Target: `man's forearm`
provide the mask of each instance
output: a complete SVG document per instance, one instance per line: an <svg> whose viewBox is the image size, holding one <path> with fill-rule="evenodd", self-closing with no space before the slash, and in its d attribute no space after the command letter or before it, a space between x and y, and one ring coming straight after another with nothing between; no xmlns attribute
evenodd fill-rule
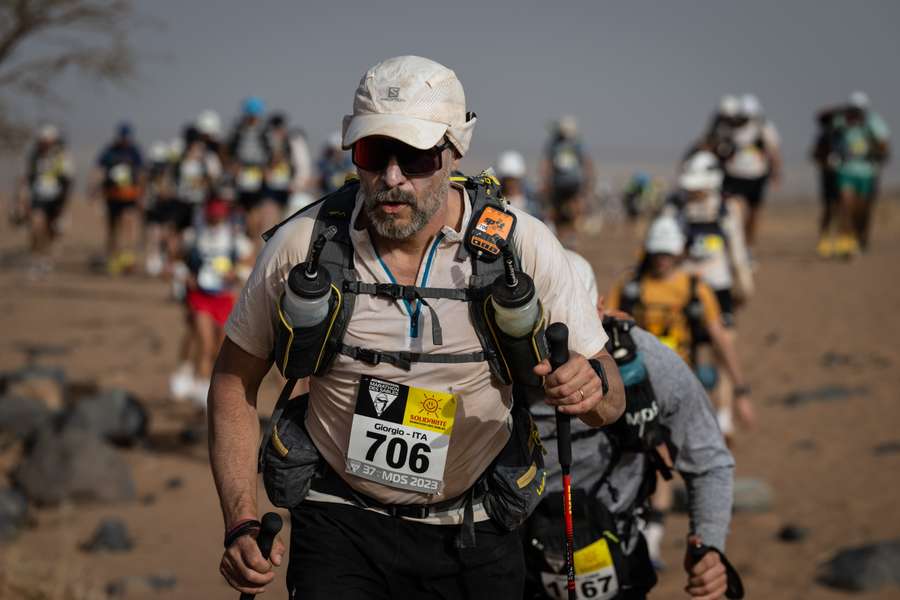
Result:
<svg viewBox="0 0 900 600"><path fill-rule="evenodd" d="M257 469L256 460L259 435L259 423L255 405L255 390L251 391L254 397L248 398L242 380L236 375L225 373L215 373L212 378L209 401L209 449L211 466L220 501L226 528L230 527L240 520L257 517Z"/></svg>
<svg viewBox="0 0 900 600"><path fill-rule="evenodd" d="M732 508L733 466L719 466L701 474L681 473L686 483L689 500L689 511L691 532L701 536L705 544L716 548L723 552L726 550L726 539L731 518Z"/></svg>
<svg viewBox="0 0 900 600"><path fill-rule="evenodd" d="M625 407L625 396L624 387L616 364L613 358L605 351L593 357L602 363L607 379L608 389L603 398L591 412L580 416L582 421L592 427L601 427L615 422L623 414Z"/></svg>

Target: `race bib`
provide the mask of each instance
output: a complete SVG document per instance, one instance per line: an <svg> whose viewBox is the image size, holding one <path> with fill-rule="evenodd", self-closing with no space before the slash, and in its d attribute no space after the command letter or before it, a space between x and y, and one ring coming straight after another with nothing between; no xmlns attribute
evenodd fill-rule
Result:
<svg viewBox="0 0 900 600"><path fill-rule="evenodd" d="M711 234L697 237L692 246L690 253L692 257L703 259L710 258L719 254L724 250L725 244L723 237L721 235Z"/></svg>
<svg viewBox="0 0 900 600"><path fill-rule="evenodd" d="M267 182L269 186L275 189L288 189L291 180L290 167L285 163L280 163L271 170L267 179Z"/></svg>
<svg viewBox="0 0 900 600"><path fill-rule="evenodd" d="M577 599L608 600L615 597L619 590L617 577L608 544L604 537L587 546L574 552L576 595ZM544 589L551 598L562 600L568 598L566 574L542 572L541 576Z"/></svg>
<svg viewBox="0 0 900 600"><path fill-rule="evenodd" d="M261 188L262 181L262 170L257 167L245 167L240 172L238 179L238 184L241 189L247 191L255 191Z"/></svg>
<svg viewBox="0 0 900 600"><path fill-rule="evenodd" d="M454 394L411 387L367 376L361 376L347 453L346 472L390 487L428 494L438 494L442 489L448 449L456 412L457 398Z"/></svg>
<svg viewBox="0 0 900 600"><path fill-rule="evenodd" d="M52 199L58 196L61 192L61 188L58 178L52 174L44 174L37 178L35 185L35 193L38 198L45 199Z"/></svg>
<svg viewBox="0 0 900 600"><path fill-rule="evenodd" d="M130 165L126 164L118 164L110 169L109 175L112 182L119 186L130 186L132 183L132 170Z"/></svg>

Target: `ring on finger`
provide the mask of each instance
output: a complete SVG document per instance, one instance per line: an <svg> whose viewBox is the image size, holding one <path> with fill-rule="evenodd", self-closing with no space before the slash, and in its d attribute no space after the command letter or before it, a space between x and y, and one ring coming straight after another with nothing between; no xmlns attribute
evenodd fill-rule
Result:
<svg viewBox="0 0 900 600"><path fill-rule="evenodd" d="M582 388L579 388L578 392L579 392L580 396L580 400L582 403L585 399L585 395Z"/></svg>

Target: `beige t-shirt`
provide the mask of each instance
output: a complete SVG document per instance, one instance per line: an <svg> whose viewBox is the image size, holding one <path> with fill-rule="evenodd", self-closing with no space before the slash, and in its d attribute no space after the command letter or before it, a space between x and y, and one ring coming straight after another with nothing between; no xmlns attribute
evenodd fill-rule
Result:
<svg viewBox="0 0 900 600"><path fill-rule="evenodd" d="M338 354L330 370L322 377L310 377L310 407L306 422L310 436L329 465L356 490L387 504L428 504L459 496L471 487L502 449L509 437L510 389L491 376L487 362L454 364L413 363L408 372L385 362L374 366ZM408 386L456 395L457 401L455 420L447 451L443 490L437 494L406 491L346 473L347 453L360 379L364 375ZM602 350L607 339L593 305L559 242L542 222L517 209L512 209L518 219L514 235L523 270L532 276L550 322L561 321L570 327L570 348L590 358ZM404 301L358 294L344 340L345 344L382 350L453 353L479 352L481 347L470 319L468 303L446 299L429 300L439 317L443 332L443 345L432 344L430 314L425 308L411 314ZM269 358L273 345L278 303L290 268L304 260L319 205L313 206L280 228L266 245L224 329L229 338L248 353L261 358ZM416 286L465 288L471 274L470 259L457 260L456 254L471 216L471 205L467 200L460 232L446 225L431 243L419 269ZM392 277L380 260L367 231L351 228L355 265L361 281L389 283ZM363 202L358 201L352 217L354 224Z"/></svg>

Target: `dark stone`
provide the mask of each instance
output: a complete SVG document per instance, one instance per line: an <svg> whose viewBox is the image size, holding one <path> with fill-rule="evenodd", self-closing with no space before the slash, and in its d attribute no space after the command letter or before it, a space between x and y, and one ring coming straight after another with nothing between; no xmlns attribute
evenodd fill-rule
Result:
<svg viewBox="0 0 900 600"><path fill-rule="evenodd" d="M774 346L780 339L780 334L777 332L769 332L765 337L763 341L764 345L768 347Z"/></svg>
<svg viewBox="0 0 900 600"><path fill-rule="evenodd" d="M178 437L181 444L189 446L195 445L206 441L207 437L207 432L205 427L192 426L188 426L180 432Z"/></svg>
<svg viewBox="0 0 900 600"><path fill-rule="evenodd" d="M802 439L798 440L791 445L791 448L795 450L814 450L817 448L817 444L815 440L809 439Z"/></svg>
<svg viewBox="0 0 900 600"><path fill-rule="evenodd" d="M770 511L774 503L774 493L770 485L766 482L760 479L750 478L736 478L734 481L733 493L734 497L733 504L733 512L766 512Z"/></svg>
<svg viewBox="0 0 900 600"><path fill-rule="evenodd" d="M856 547L842 549L828 561L820 565L817 576L819 583L831 587L851 591L873 591L890 584L900 585L900 538Z"/></svg>
<svg viewBox="0 0 900 600"><path fill-rule="evenodd" d="M143 505L148 506L155 504L157 498L155 494L149 493L141 497L140 501Z"/></svg>
<svg viewBox="0 0 900 600"><path fill-rule="evenodd" d="M791 407L795 407L810 403L819 402L829 402L847 399L854 396L866 395L870 390L866 387L847 387L839 385L827 385L812 390L798 391L792 392L783 397L780 401L786 406Z"/></svg>
<svg viewBox="0 0 900 600"><path fill-rule="evenodd" d="M68 429L58 432L51 427L46 427L38 432L34 443L22 461L13 472L13 479L29 500L39 505L55 505L66 499L81 502L112 502L132 500L135 496L135 489L129 466L116 450L91 432L78 429Z"/></svg>
<svg viewBox="0 0 900 600"><path fill-rule="evenodd" d="M29 365L16 370L5 373L0 376L0 393L28 398L42 402L51 411L57 411L62 409L64 400L66 381L65 371L60 368L35 365Z"/></svg>
<svg viewBox="0 0 900 600"><path fill-rule="evenodd" d="M17 490L12 488L0 489L0 542L8 542L14 540L25 525L27 520L28 509L25 496Z"/></svg>
<svg viewBox="0 0 900 600"><path fill-rule="evenodd" d="M42 401L19 396L1 396L0 401L0 434L19 440L25 439L37 430L48 424L53 419L53 413Z"/></svg>
<svg viewBox="0 0 900 600"><path fill-rule="evenodd" d="M165 489L172 490L180 488L183 486L183 479L179 477L172 477L165 482Z"/></svg>
<svg viewBox="0 0 900 600"><path fill-rule="evenodd" d="M146 436L148 420L148 413L134 395L122 389L112 389L82 399L69 408L63 419L65 428L76 428L94 432L114 444L127 447L134 445Z"/></svg>
<svg viewBox="0 0 900 600"><path fill-rule="evenodd" d="M107 596L110 600L123 600L129 596L129 594L142 597L150 595L157 592L171 590L177 586L177 579L174 575L168 574L152 574L141 577L138 576L123 578L112 581L107 584L105 589Z"/></svg>
<svg viewBox="0 0 900 600"><path fill-rule="evenodd" d="M115 518L107 518L102 520L89 541L82 545L82 549L87 552L96 552L100 551L121 552L130 551L133 547L133 542L128 532L127 526L121 519Z"/></svg>
<svg viewBox="0 0 900 600"><path fill-rule="evenodd" d="M895 440L886 442L876 445L873 449L873 453L877 456L893 454L900 452L900 440Z"/></svg>
<svg viewBox="0 0 900 600"><path fill-rule="evenodd" d="M786 524L778 532L777 536L780 541L790 543L798 542L802 541L808 537L809 531L807 528L798 526L793 524Z"/></svg>
<svg viewBox="0 0 900 600"><path fill-rule="evenodd" d="M842 366L846 366L850 365L854 362L852 357L849 355L831 351L827 351L821 356L820 361L821 366L828 368Z"/></svg>

